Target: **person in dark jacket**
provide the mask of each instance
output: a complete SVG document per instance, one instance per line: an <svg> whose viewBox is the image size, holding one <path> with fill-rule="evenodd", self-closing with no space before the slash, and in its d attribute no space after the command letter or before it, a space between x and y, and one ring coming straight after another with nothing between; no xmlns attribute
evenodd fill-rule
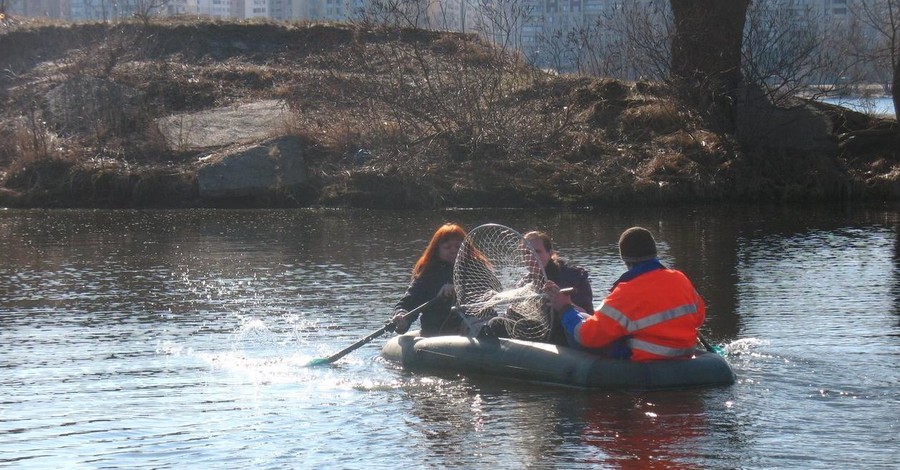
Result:
<svg viewBox="0 0 900 470"><path fill-rule="evenodd" d="M465 229L458 224L446 223L436 230L426 248L414 266L412 272L412 280L404 295L395 307L392 323L396 332L402 334L408 331L411 324L419 318L419 313L410 318L404 318L407 313L437 297L439 301L431 305L421 312L421 321L420 336L458 335L465 331L465 326L461 317L451 310L455 297L453 282L453 266L460 247L466 235Z"/></svg>
<svg viewBox="0 0 900 470"><path fill-rule="evenodd" d="M540 231L532 231L525 234L523 238L532 248L539 262L543 264L547 280L553 281L560 288L573 288L570 294L573 303L586 312L593 312L592 291L586 270L580 267L571 265L560 259L554 250L552 241L549 235ZM515 337L520 334L515 331L537 331L541 329L536 320L530 319L522 319L514 310L510 309L504 315L491 320L486 329L482 331L481 337ZM542 341L560 346L570 346L571 344L560 322L559 315L550 310L551 318L547 335ZM549 310L551 306L544 307Z"/></svg>
<svg viewBox="0 0 900 470"><path fill-rule="evenodd" d="M588 277L588 272L581 267L570 265L560 258L554 250L552 241L549 235L540 231L531 231L524 235L525 240L530 243L537 257L544 265L547 280L552 281L560 288L575 288L570 295L572 303L586 312L593 312L593 298L592 289ZM558 318L554 316L550 333L547 342L562 346L568 346L569 342Z"/></svg>

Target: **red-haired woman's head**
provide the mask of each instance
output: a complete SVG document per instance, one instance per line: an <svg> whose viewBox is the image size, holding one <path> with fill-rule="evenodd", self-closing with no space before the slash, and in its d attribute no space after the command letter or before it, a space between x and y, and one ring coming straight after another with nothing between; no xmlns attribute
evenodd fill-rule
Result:
<svg viewBox="0 0 900 470"><path fill-rule="evenodd" d="M444 223L434 234L425 250L413 268L412 275L413 279L417 278L428 269L443 261L453 263L460 246L466 235L465 229L461 225L450 223Z"/></svg>

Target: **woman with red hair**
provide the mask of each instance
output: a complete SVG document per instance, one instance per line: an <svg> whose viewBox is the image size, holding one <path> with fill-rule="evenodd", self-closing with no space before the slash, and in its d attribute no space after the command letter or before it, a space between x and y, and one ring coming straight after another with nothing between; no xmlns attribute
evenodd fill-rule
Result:
<svg viewBox="0 0 900 470"><path fill-rule="evenodd" d="M460 247L466 235L466 230L459 225L445 222L433 235L427 247L414 266L412 272L412 281L402 299L396 304L392 321L396 332L401 334L407 332L410 326L420 315L405 318L406 313L437 297L440 299L421 312L421 336L455 335L464 332L464 325L462 318L451 310L455 296L453 285L453 266Z"/></svg>

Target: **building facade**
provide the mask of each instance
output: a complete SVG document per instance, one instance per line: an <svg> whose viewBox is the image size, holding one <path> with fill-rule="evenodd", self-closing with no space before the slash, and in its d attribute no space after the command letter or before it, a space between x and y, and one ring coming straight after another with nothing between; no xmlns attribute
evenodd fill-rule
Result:
<svg viewBox="0 0 900 470"><path fill-rule="evenodd" d="M191 15L199 15L199 5L198 0L170 0L163 8L159 13L166 16Z"/></svg>
<svg viewBox="0 0 900 470"><path fill-rule="evenodd" d="M57 19L70 19L71 6L69 0L13 0L8 3L8 14L34 17L47 17Z"/></svg>

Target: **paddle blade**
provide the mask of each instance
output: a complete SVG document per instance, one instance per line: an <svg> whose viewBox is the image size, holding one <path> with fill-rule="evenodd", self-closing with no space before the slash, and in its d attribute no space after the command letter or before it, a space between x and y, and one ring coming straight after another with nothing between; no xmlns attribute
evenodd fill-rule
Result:
<svg viewBox="0 0 900 470"><path fill-rule="evenodd" d="M306 364L306 367L313 367L317 366L330 364L331 361L327 358L317 358L310 361Z"/></svg>
<svg viewBox="0 0 900 470"><path fill-rule="evenodd" d="M697 335L699 342L704 346L707 351L715 353L723 357L725 357L727 353L723 347L719 345L711 345L703 336L703 335L698 332Z"/></svg>

